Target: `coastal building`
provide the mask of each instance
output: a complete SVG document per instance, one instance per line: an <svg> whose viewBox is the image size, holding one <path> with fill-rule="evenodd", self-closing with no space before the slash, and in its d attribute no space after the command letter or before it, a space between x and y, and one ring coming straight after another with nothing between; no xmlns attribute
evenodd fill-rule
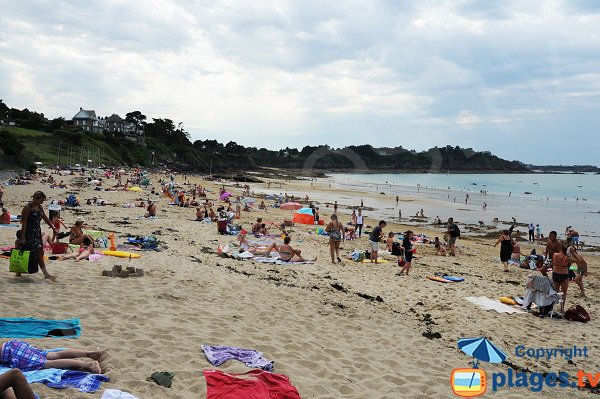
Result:
<svg viewBox="0 0 600 399"><path fill-rule="evenodd" d="M106 132L111 134L118 138L122 138L140 144L145 145L145 133L143 125L138 125L133 122L129 122L122 118L117 114L113 114L108 117L97 117L95 110L85 110L81 107L79 111L73 118L73 125L87 132L98 133L102 133Z"/></svg>
<svg viewBox="0 0 600 399"><path fill-rule="evenodd" d="M99 120L96 114L95 110L84 110L81 106L79 111L73 118L73 125L82 128L84 131L96 133L100 133L101 131Z"/></svg>

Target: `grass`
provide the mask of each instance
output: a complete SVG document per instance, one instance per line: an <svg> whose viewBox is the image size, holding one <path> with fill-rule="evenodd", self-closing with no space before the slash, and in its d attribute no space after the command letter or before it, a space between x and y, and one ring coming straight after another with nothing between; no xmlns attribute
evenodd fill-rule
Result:
<svg viewBox="0 0 600 399"><path fill-rule="evenodd" d="M91 159L94 164L117 165L136 162L131 156L132 152L139 156L145 156L145 147L126 141L110 142L101 134L96 135L81 133L75 142L64 139L59 135L51 133L15 127L0 127L0 129L12 132L25 147L21 157L16 161L22 167L26 167L34 162L41 162L45 165L55 165L59 164L73 166L77 164L87 164L87 160ZM0 167L7 168L15 167L14 163L9 164L0 162Z"/></svg>

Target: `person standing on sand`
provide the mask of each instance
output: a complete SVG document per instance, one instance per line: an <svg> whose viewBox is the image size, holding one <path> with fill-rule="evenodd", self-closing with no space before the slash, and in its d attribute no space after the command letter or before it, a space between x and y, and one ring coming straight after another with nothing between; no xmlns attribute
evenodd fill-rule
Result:
<svg viewBox="0 0 600 399"><path fill-rule="evenodd" d="M399 221L401 221L402 215L402 211L400 210L399 209L398 214Z"/></svg>
<svg viewBox="0 0 600 399"><path fill-rule="evenodd" d="M334 214L337 214L338 207L337 200L334 202Z"/></svg>
<svg viewBox="0 0 600 399"><path fill-rule="evenodd" d="M577 266L577 270L575 271L576 275L573 281L579 286L580 290L580 296L585 298L585 293L583 283L583 277L588 275L588 267L587 263L583 257L578 253L575 247L572 246L567 249L567 255L573 258L574 262Z"/></svg>
<svg viewBox="0 0 600 399"><path fill-rule="evenodd" d="M58 233L44 211L42 204L46 199L46 195L40 191L36 191L33 195L31 201L22 209L21 216L21 223L22 225L20 237L20 248L35 252L38 259L38 263L43 273L45 278L54 281L56 278L47 271L45 264L41 229L40 224L43 219L50 227L55 234L59 234ZM16 276L22 275L17 272Z"/></svg>
<svg viewBox="0 0 600 399"><path fill-rule="evenodd" d="M448 220L447 225L447 233L449 238L448 243L449 250L450 252L450 256L455 256L455 247L456 241L460 236L460 231L458 227L454 222L452 217L451 216Z"/></svg>
<svg viewBox="0 0 600 399"><path fill-rule="evenodd" d="M399 197L397 194L396 199L396 206L398 206L399 202Z"/></svg>
<svg viewBox="0 0 600 399"><path fill-rule="evenodd" d="M413 238L414 234L411 230L405 231L402 247L403 245L404 251L404 258L405 264L401 270L397 275L403 275L405 270L408 277L409 271L411 266L414 252L411 239Z"/></svg>
<svg viewBox="0 0 600 399"><path fill-rule="evenodd" d="M364 207L363 200L362 198L361 201L360 206L361 208Z"/></svg>
<svg viewBox="0 0 600 399"><path fill-rule="evenodd" d="M512 245L512 239L508 230L503 230L501 235L498 239L494 245L495 248L499 243L501 244L500 253L500 259L504 266L504 272L509 272L508 266L508 262L511 258L512 250L513 250Z"/></svg>
<svg viewBox="0 0 600 399"><path fill-rule="evenodd" d="M351 224L355 229L357 224L357 219L356 210L353 210L351 216Z"/></svg>
<svg viewBox="0 0 600 399"><path fill-rule="evenodd" d="M535 227L536 233L536 240L538 244L541 242L541 228L539 224L536 224L536 229Z"/></svg>
<svg viewBox="0 0 600 399"><path fill-rule="evenodd" d="M362 229L364 222L365 217L362 213L362 209L360 207L356 216L356 228L358 231L358 235L360 239L362 233Z"/></svg>
<svg viewBox="0 0 600 399"><path fill-rule="evenodd" d="M535 235L534 234L535 230L535 226L533 223L529 223L528 226L528 232L529 236L528 237L528 241L533 243L535 239Z"/></svg>
<svg viewBox="0 0 600 399"><path fill-rule="evenodd" d="M383 220L381 220L376 228L375 227L369 236L369 241L370 247L372 251L370 257L370 262L377 264L378 260L379 243L384 236L383 229L386 225L386 222Z"/></svg>
<svg viewBox="0 0 600 399"><path fill-rule="evenodd" d="M547 270L552 264L554 254L560 252L562 248L562 244L557 238L557 231L551 231L547 240L544 256L546 261L544 265L540 271L545 276L547 276Z"/></svg>
<svg viewBox="0 0 600 399"><path fill-rule="evenodd" d="M339 256L339 250L340 244L342 237L343 232L343 228L342 224L338 220L336 213L331 216L331 222L326 226L325 230L329 235L329 240L330 252L332 263L335 263L335 259L337 259L338 263L341 263L342 261Z"/></svg>
<svg viewBox="0 0 600 399"><path fill-rule="evenodd" d="M556 293L562 292L561 312L563 315L567 296L567 292L570 280L569 267L571 263L575 263L578 260L568 255L566 246L562 246L560 251L553 254L552 259L553 266L552 277Z"/></svg>

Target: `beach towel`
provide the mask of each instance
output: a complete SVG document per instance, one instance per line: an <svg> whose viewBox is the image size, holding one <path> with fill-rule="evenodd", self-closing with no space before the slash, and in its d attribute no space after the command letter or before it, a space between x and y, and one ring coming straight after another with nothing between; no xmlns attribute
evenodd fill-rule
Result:
<svg viewBox="0 0 600 399"><path fill-rule="evenodd" d="M493 310L499 313L505 313L509 314L518 313L527 313L520 309L504 304L496 300L491 299L487 297L465 297L466 300L473 303L486 310Z"/></svg>
<svg viewBox="0 0 600 399"><path fill-rule="evenodd" d="M24 375L29 383L42 383L50 387L59 389L68 388L75 388L82 392L92 393L98 390L102 382L108 382L110 378L101 374L92 374L84 372L62 369L50 368L46 369L23 372ZM0 375L10 370L12 368L0 367Z"/></svg>
<svg viewBox="0 0 600 399"><path fill-rule="evenodd" d="M67 388L73 388L77 389L81 392L92 393L97 391L100 387L102 383L110 381L108 376L101 374L93 374L81 371L67 370L66 371L58 382L43 382L48 386L52 388L62 389Z"/></svg>
<svg viewBox="0 0 600 399"><path fill-rule="evenodd" d="M270 373L260 370L252 370L243 374L228 374L218 370L202 370L207 383L207 399L237 399L241 398L264 399L300 399L300 396L296 388L290 383L289 379L286 375Z"/></svg>
<svg viewBox="0 0 600 399"><path fill-rule="evenodd" d="M0 228L17 228L21 226L18 224L0 224Z"/></svg>
<svg viewBox="0 0 600 399"><path fill-rule="evenodd" d="M277 257L253 256L252 260L259 263L267 263L281 265L293 265L308 264L312 264L316 263L314 261L294 262L287 262L282 260Z"/></svg>
<svg viewBox="0 0 600 399"><path fill-rule="evenodd" d="M103 394L101 398L102 399L139 399L133 395L129 393L114 389L106 389Z"/></svg>
<svg viewBox="0 0 600 399"><path fill-rule="evenodd" d="M53 337L48 333L53 330L74 330L74 334L65 336L61 336L61 338L75 338L81 335L80 319L50 320L28 318L0 318L0 338L38 338Z"/></svg>
<svg viewBox="0 0 600 399"><path fill-rule="evenodd" d="M263 353L252 349L246 349L228 346L220 346L202 345L201 347L208 361L214 366L219 366L227 361L232 359L240 361L249 367L258 368L269 372L273 370L273 361L270 361L263 357Z"/></svg>

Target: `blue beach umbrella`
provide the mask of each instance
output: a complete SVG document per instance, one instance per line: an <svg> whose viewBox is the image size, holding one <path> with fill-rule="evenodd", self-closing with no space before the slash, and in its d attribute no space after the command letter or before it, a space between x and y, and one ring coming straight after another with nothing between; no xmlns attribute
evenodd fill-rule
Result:
<svg viewBox="0 0 600 399"><path fill-rule="evenodd" d="M485 338L464 338L458 340L458 347L469 356L474 356L477 360L473 367L477 369L479 361L484 361L492 363L502 363L507 357L507 355ZM469 386L471 387L476 373L473 373Z"/></svg>
<svg viewBox="0 0 600 399"><path fill-rule="evenodd" d="M458 340L458 347L467 354L476 358L477 362L482 361L493 363L501 363L507 358L506 354L485 338L464 338Z"/></svg>

